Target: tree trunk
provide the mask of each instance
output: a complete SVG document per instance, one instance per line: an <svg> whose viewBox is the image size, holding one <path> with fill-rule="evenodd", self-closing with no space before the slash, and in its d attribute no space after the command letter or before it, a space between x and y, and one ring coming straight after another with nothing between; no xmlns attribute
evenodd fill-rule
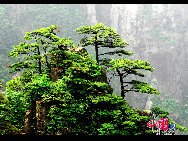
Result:
<svg viewBox="0 0 188 141"><path fill-rule="evenodd" d="M98 55L99 57L98 52L98 48L97 41L97 37L95 37L95 46L96 58L96 59L99 66L99 60Z"/></svg>
<svg viewBox="0 0 188 141"><path fill-rule="evenodd" d="M42 67L40 58L38 62L39 64L39 74L43 73L42 72L41 67ZM40 51L38 46L37 50L38 48L38 55L40 55Z"/></svg>
<svg viewBox="0 0 188 141"><path fill-rule="evenodd" d="M121 95L124 99L125 96L124 93L123 80L123 73L122 75L118 69L117 70L117 71L120 77L121 90Z"/></svg>

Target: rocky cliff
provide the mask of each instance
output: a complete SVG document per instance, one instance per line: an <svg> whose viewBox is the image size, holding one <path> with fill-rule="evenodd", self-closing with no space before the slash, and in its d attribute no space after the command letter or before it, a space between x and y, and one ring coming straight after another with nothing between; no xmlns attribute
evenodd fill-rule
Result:
<svg viewBox="0 0 188 141"><path fill-rule="evenodd" d="M118 4L100 5L97 4L93 5L87 5L88 13L88 23L91 24L99 23L103 23L115 29L122 37L126 41L130 44L126 49L129 51L135 53L130 57L124 57L133 60L139 59L150 62L152 67L156 68L156 71L151 73L147 73L147 76L143 80L151 85L160 91L161 95L160 97L163 98L164 93L169 95L170 97L181 101L181 104L184 104L186 100L187 90L187 75L188 69L187 60L188 56L187 54L188 50L186 47L188 41L187 40L188 32L187 34L188 25L187 27L188 19L187 15L188 13L188 5L173 5L169 4L159 5L154 4L150 5L130 4ZM145 108L148 97L147 95L142 95L127 93L126 98L132 106L136 107Z"/></svg>

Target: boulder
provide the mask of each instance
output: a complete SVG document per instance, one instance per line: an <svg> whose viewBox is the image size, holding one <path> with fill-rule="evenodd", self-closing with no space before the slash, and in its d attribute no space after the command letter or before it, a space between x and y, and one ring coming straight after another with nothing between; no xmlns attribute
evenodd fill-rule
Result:
<svg viewBox="0 0 188 141"><path fill-rule="evenodd" d="M62 77L59 76L59 74L58 70L59 72L58 68L53 68L50 75L52 83L53 82L55 82ZM72 50L72 52L74 52L78 54L84 56L82 57L86 57L88 54L86 49L82 47L78 47L78 48Z"/></svg>
<svg viewBox="0 0 188 141"><path fill-rule="evenodd" d="M99 75L99 78L98 76L97 81L101 82L105 82L105 83L109 84L107 80L107 76L105 71L102 69L101 71L101 75Z"/></svg>
<svg viewBox="0 0 188 141"><path fill-rule="evenodd" d="M83 47L79 47L75 49L75 52L78 53L78 54L84 56L82 57L86 57L88 54L87 50Z"/></svg>
<svg viewBox="0 0 188 141"><path fill-rule="evenodd" d="M21 77L21 72L20 71L18 72L14 75L13 74L12 79L16 78Z"/></svg>
<svg viewBox="0 0 188 141"><path fill-rule="evenodd" d="M59 77L58 72L54 67L51 71L50 75L51 77L51 81L54 82L56 82L59 78L60 80L60 75Z"/></svg>
<svg viewBox="0 0 188 141"><path fill-rule="evenodd" d="M47 128L47 124L49 121L49 119L47 115L49 111L49 109L47 103L46 103L41 100L37 101L36 102L36 110L37 126L37 133L40 135L45 135L46 133Z"/></svg>
<svg viewBox="0 0 188 141"><path fill-rule="evenodd" d="M79 47L75 49L75 52L78 53L78 54L84 56L82 57L86 57L88 54L87 50L83 47ZM107 81L107 79L106 72L103 70L102 69L101 74L97 80L101 82L109 83Z"/></svg>
<svg viewBox="0 0 188 141"><path fill-rule="evenodd" d="M32 116L31 109L28 109L26 113L24 119L25 117L24 130L25 134L31 134L32 132L31 123L32 125Z"/></svg>
<svg viewBox="0 0 188 141"><path fill-rule="evenodd" d="M142 116L146 116L151 117L152 116L152 112L149 110L143 110L142 112Z"/></svg>
<svg viewBox="0 0 188 141"><path fill-rule="evenodd" d="M4 97L5 94L6 93L0 90L0 95L1 93Z"/></svg>
<svg viewBox="0 0 188 141"><path fill-rule="evenodd" d="M152 106L152 104L153 104L151 100L151 96L149 95L147 100L146 103L145 109L148 110L150 110Z"/></svg>
<svg viewBox="0 0 188 141"><path fill-rule="evenodd" d="M36 101L36 118L37 134L40 135L44 135L46 134L47 124L49 120L48 116L47 115L49 111L49 107L47 103L46 103L41 100L37 100L39 101ZM31 108L32 110L32 106L30 106L27 111L25 115L25 120L26 118L24 125L24 130L25 134L32 134L32 130L31 126L33 121L32 118L33 118Z"/></svg>

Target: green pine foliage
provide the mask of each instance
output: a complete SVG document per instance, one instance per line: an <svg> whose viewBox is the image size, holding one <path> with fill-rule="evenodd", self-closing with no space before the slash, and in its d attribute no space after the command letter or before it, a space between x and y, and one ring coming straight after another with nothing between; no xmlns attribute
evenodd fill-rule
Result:
<svg viewBox="0 0 188 141"><path fill-rule="evenodd" d="M120 34L116 33L116 31L112 28L105 26L101 23L97 23L96 25L92 26L85 26L74 29L80 34L86 34L89 36L86 36L79 41L82 46L85 47L91 45L95 47L95 53L96 59L99 64L99 62L101 63L105 66L108 64L104 63L106 60L106 58L100 59L99 60L99 56L106 54L112 55L117 54L120 56L123 54L129 55L133 55L133 54L127 51L123 50L116 50L112 52L109 51L106 53L99 54L99 50L100 48L104 50L106 49L104 48L122 48L129 44L128 43L121 40L123 39L120 36ZM91 36L88 35L91 34Z"/></svg>
<svg viewBox="0 0 188 141"><path fill-rule="evenodd" d="M135 69L141 69L154 71L155 70L154 68L149 66L150 64L149 62L138 60L132 61L128 59L115 59L110 62L113 66L112 67L112 69L114 69L122 68L126 71L130 71L132 72L133 71L134 73Z"/></svg>
<svg viewBox="0 0 188 141"><path fill-rule="evenodd" d="M0 87L3 88L3 86L0 80Z"/></svg>
<svg viewBox="0 0 188 141"><path fill-rule="evenodd" d="M13 107L12 107L10 103L16 107L20 105L21 104L19 100L19 95L17 95L17 93L12 94L14 95L10 95L10 98L12 99L8 99L5 95L1 94L0 95L0 135L9 134L21 134L20 126L22 125L16 123L19 123L17 122L20 118L20 114L17 114L18 111L15 112L15 110L11 111ZM24 105L21 105L21 106L25 112L26 108L25 110L22 106ZM21 119L23 118L22 116ZM15 118L12 118L13 117Z"/></svg>
<svg viewBox="0 0 188 141"><path fill-rule="evenodd" d="M86 26L77 28L75 31L78 31L79 34L94 34L94 36L89 38L84 38L80 40L80 43L84 45L83 46L91 45L95 45L96 40L102 47L109 47L113 48L118 47L123 47L129 43L125 42L122 42L122 38L120 38L120 35L113 29L109 27L105 26L101 23L97 23L96 25L92 26ZM96 39L96 37L100 37Z"/></svg>
<svg viewBox="0 0 188 141"><path fill-rule="evenodd" d="M162 110L168 111L169 115L176 113L179 117L178 121L176 118L176 122L181 122L182 125L182 122L184 126L187 127L187 116L185 116L185 113L187 113L187 108L188 106L187 101L185 104L181 105L180 106L180 101L179 101L175 99L172 99L168 96L170 95L164 94L164 100L158 98L160 97L152 98L153 105L152 106L152 107L158 108L157 111L158 109ZM184 129L186 128L182 127L181 127L180 131L185 131ZM172 123L175 121L171 121ZM155 108L151 108L153 109Z"/></svg>
<svg viewBox="0 0 188 141"><path fill-rule="evenodd" d="M11 134L24 133L24 129L25 117L27 110L31 110L32 120L31 122L32 134L38 134L43 133L47 135L56 135L58 134L65 135L144 135L153 134L152 130L147 127L147 123L151 120L149 116L143 115L139 110L131 109L129 105L123 97L116 95L112 95L113 91L110 85L104 82L98 81L98 78L101 74L103 67L98 65L98 63L88 55L84 57L73 51L76 47L70 39L60 38L54 32L58 30L58 26L53 25L47 28L43 28L26 33L24 38L27 42L20 43L10 52L9 56L16 57L23 55L25 59L11 65L11 72L20 71L25 69L20 77L11 80L6 83L6 95L0 97L1 122L5 123L0 128L1 134ZM119 69L120 67L127 70L132 69L131 73L135 74L139 73L134 69L154 70L148 62L137 60L135 61L125 60L114 60L110 62L112 69ZM48 112L48 119L44 120L42 124L46 125L46 129L39 131L36 123L37 119L36 114L36 101L41 101L47 104ZM113 29L105 27L101 24L98 24L90 29L90 27L83 29L90 33L97 33L97 36L106 36L112 33L111 38L119 36ZM132 80L133 88L142 92L159 94L157 91L143 82ZM113 46L123 46L128 43L123 42L119 37L114 41ZM59 77L56 81L52 81L52 70L55 70ZM99 32L101 29L105 29L104 35ZM102 45L109 45L108 42ZM85 44L89 44L92 40ZM128 68L131 66L135 68Z"/></svg>
<svg viewBox="0 0 188 141"><path fill-rule="evenodd" d="M179 129L181 131L187 131L187 129L185 127L181 126L175 122L168 118L169 113L166 111L162 110L158 107L154 107L156 108L151 108L151 112L155 115L155 119L156 117L163 118L167 118L168 120L168 126L170 126L170 124L176 124L176 129Z"/></svg>
<svg viewBox="0 0 188 141"><path fill-rule="evenodd" d="M123 77L124 79L127 75L132 74L137 75L142 77L146 76L142 73L138 73L137 69L142 69L152 71L156 70L154 68L149 66L150 64L151 63L139 60L132 61L128 59L113 59L105 58L99 59L100 56L105 55L111 55L118 54L119 56L126 55L132 55L134 54L125 50L116 50L105 53L99 54L99 48L103 48L105 47L110 49L111 48L123 48L127 45L130 45L126 42L122 41L122 39L118 33L113 29L109 27L105 26L101 23L97 23L96 25L92 26L86 26L80 27L75 30L76 31L80 34L91 34L91 36L87 36L81 39L80 42L81 43L83 47L91 45L95 47L96 61L97 59L98 64L105 66L108 70L115 70L120 78L121 90L121 96L125 98L125 93L129 91L133 91L137 92L153 94L159 95L159 92L155 89L150 86L146 83L135 80L134 80L130 82L124 82ZM124 87L126 87L122 84L125 83L133 84L131 89L124 89ZM123 70L123 72L120 71Z"/></svg>

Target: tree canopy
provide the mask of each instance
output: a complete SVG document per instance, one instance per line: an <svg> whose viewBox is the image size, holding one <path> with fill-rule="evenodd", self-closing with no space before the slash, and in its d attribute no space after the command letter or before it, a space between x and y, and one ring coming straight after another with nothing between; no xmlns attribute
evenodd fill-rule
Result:
<svg viewBox="0 0 188 141"><path fill-rule="evenodd" d="M101 23L97 23L96 25L92 26L86 26L80 27L75 30L76 31L80 34L85 34L89 35L83 38L79 41L82 45L84 47L90 45L94 46L95 47L96 59L98 63L102 65L107 67L108 70L113 70L117 72L119 77L120 77L121 91L121 95L124 99L126 93L129 91L133 91L137 92L153 94L159 95L160 93L155 89L147 84L148 83L137 81L139 80L133 80L130 82L124 82L123 77L124 79L127 75L132 74L137 75L142 77L146 76L142 73L137 73L139 72L135 69L142 69L152 71L156 70L154 68L149 66L150 64L149 62L138 60L132 61L128 59L111 59L107 58L99 59L99 56L107 54L111 55L118 54L119 56L124 55L132 55L134 54L123 49L128 45L128 43L124 41L122 41L122 39L118 33L113 29L109 27L105 26ZM103 47L114 48L123 48L120 50L115 50L110 52L99 54L99 48L105 48ZM122 84L126 83L133 84L131 89L124 89L127 85L125 86ZM122 70L123 72L120 71Z"/></svg>

